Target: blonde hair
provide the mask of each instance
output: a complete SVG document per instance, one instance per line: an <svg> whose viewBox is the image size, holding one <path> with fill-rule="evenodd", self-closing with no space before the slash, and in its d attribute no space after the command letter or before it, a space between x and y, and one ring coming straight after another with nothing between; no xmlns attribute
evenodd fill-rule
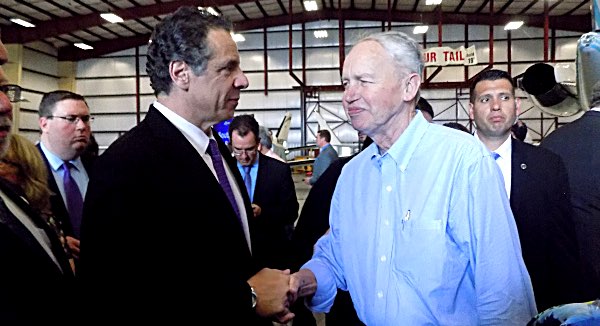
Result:
<svg viewBox="0 0 600 326"><path fill-rule="evenodd" d="M50 196L52 193L48 186L48 175L47 168L41 155L36 145L23 136L14 133L11 138L10 144L3 159L9 161L17 166L19 171L17 177L18 182L17 186L19 186L32 207L42 216L47 217L51 213Z"/></svg>

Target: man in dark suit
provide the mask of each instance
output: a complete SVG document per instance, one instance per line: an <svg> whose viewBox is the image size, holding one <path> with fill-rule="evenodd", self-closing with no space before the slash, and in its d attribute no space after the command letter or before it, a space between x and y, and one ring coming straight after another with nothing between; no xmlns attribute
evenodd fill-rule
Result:
<svg viewBox="0 0 600 326"><path fill-rule="evenodd" d="M511 127L515 122L520 111L520 99L515 97L514 81L507 72L493 69L480 73L471 84L469 112L476 125L476 137L493 153L503 175L506 190L517 226L524 261L531 278L538 310L542 311L554 305L585 300L582 294L581 279L581 268L572 215L567 172L561 158L547 150L524 143L511 137Z"/></svg>
<svg viewBox="0 0 600 326"><path fill-rule="evenodd" d="M90 141L91 131L91 121L90 110L83 96L69 91L58 90L43 94L39 108L39 124L41 132L40 142L36 145L41 153L48 170L48 185L53 194L50 199L52 212L65 233L68 247L77 262L80 248L80 233L82 205L69 203L71 199L65 186L65 177L71 176L75 180L79 196L76 200L81 204L85 195L89 179L88 172L91 168L92 159L87 156L85 160L80 156L86 149ZM68 175L66 172L66 166L70 166Z"/></svg>
<svg viewBox="0 0 600 326"><path fill-rule="evenodd" d="M72 300L68 297L74 292L74 277L66 255L56 234L40 216L35 214L22 195L6 181L0 178L0 266L0 325L24 325L60 324L65 322L73 309ZM0 67L0 131L0 157L4 157L10 141L12 121L12 101L18 101L20 96L14 96L16 90L21 90L17 85L7 86L8 81ZM0 40L0 65L7 63L7 51Z"/></svg>
<svg viewBox="0 0 600 326"><path fill-rule="evenodd" d="M250 219L253 255L262 266L281 269L289 267L290 245L291 234L298 215L299 205L297 199L293 180L290 168L287 164L262 154L258 149L260 140L259 136L259 125L252 115L237 115L231 122L229 129L229 136L233 153L237 161L237 166L243 177L253 208L253 218Z"/></svg>
<svg viewBox="0 0 600 326"><path fill-rule="evenodd" d="M591 292L592 298L600 298L600 163L600 82L596 82L592 91L592 101L591 108L578 119L559 128L543 139L539 146L548 149L559 155L565 163L569 176L572 202L574 210L574 217L581 256L584 264L584 269L586 273L587 287Z"/></svg>
<svg viewBox="0 0 600 326"><path fill-rule="evenodd" d="M232 118L240 97L240 91L248 86L248 80L240 68L240 57L230 33L232 25L222 18L195 7L182 7L162 20L155 28L148 47L146 69L157 98L141 123L115 141L95 162L85 201L79 276L82 292L83 317L80 324L113 324L117 319L120 323L143 324L203 324L209 319L227 324L254 325L271 325L270 316L284 323L294 316L288 310L289 271L260 268L252 258L248 220L252 215L249 198L243 188L243 181L227 148L211 127L217 123ZM106 302L98 305L98 298L108 298Z"/></svg>

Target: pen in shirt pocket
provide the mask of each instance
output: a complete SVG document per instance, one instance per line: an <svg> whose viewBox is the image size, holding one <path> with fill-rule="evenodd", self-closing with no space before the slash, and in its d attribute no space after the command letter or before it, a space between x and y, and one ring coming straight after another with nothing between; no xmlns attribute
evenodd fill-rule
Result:
<svg viewBox="0 0 600 326"><path fill-rule="evenodd" d="M404 231L404 227L406 223L410 220L411 216L411 210L409 209L406 213L402 220L402 228Z"/></svg>

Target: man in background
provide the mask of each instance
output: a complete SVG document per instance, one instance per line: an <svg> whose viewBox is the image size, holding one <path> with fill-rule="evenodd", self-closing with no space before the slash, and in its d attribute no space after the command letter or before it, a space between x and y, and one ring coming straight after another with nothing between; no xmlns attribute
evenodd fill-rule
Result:
<svg viewBox="0 0 600 326"><path fill-rule="evenodd" d="M32 208L23 198L23 194L10 185L8 181L0 178L0 265L0 280L0 325L58 325L69 321L77 307L72 305L75 279L65 252L57 235L40 215L34 213ZM20 99L20 87L16 85L8 85L8 80L1 67L8 61L7 51L0 39L0 158L3 158L10 143L13 113L12 103Z"/></svg>
<svg viewBox="0 0 600 326"><path fill-rule="evenodd" d="M600 81L593 86L591 108L578 119L555 130L541 141L540 146L550 150L560 156L565 163L569 178L576 231L588 289L592 298L600 298L600 183Z"/></svg>
<svg viewBox="0 0 600 326"><path fill-rule="evenodd" d="M311 177L306 177L303 181L308 185L314 185L318 179L324 172L329 166L332 162L338 159L338 154L336 150L332 147L330 143L331 139L331 135L329 131L325 129L317 131L317 138L316 136L317 145L320 149L319 154L315 160L313 164L313 169Z"/></svg>
<svg viewBox="0 0 600 326"><path fill-rule="evenodd" d="M262 154L258 149L260 140L258 136L259 132L259 125L252 115L239 115L233 118L229 127L229 136L233 154L237 161L237 166L243 178L253 209L253 215L250 219L253 256L260 266L281 269L289 267L289 263L291 234L298 215L299 205L297 199L293 180L290 168L287 164Z"/></svg>
<svg viewBox="0 0 600 326"><path fill-rule="evenodd" d="M493 69L481 72L471 84L469 109L470 117L475 123L476 128L475 137L496 157L496 161L503 175L505 188L519 233L523 258L531 279L538 311L542 311L556 305L593 299L582 296L581 275L581 268L573 220L568 178L566 169L560 157L545 149L528 144L511 137L511 129L520 112L520 99L515 96L515 85L510 75L504 71Z"/></svg>
<svg viewBox="0 0 600 326"><path fill-rule="evenodd" d="M89 144L91 133L91 123L92 119L88 105L83 96L69 91L58 90L44 94L39 107L39 124L41 131L40 141L37 145L48 169L48 184L53 194L50 199L52 211L65 232L67 244L76 262L79 256L80 246L80 232L83 204L89 180L89 172L94 158L85 157L85 161L81 156Z"/></svg>
<svg viewBox="0 0 600 326"><path fill-rule="evenodd" d="M205 324L209 320L220 319L224 324L255 325L271 325L270 317L285 323L294 317L288 309L289 271L261 268L253 258L249 222L253 216L248 195L233 157L212 126L233 117L242 90L248 86L248 80L240 67L240 56L231 35L231 24L223 18L191 6L181 8L165 17L155 28L148 46L146 70L157 98L142 122L115 141L96 161L85 201L79 276L82 292L82 325L101 324L166 324L170 325ZM98 298L106 298L106 304L98 304Z"/></svg>
<svg viewBox="0 0 600 326"><path fill-rule="evenodd" d="M359 40L346 57L342 75L344 90L342 104L354 128L371 137L376 144L366 148L344 166L336 185L330 208L330 231L318 240L312 257L291 279L291 298L306 296L306 304L315 312L327 312L332 305L338 289L349 291L359 319L366 325L426 325L524 325L537 313L528 274L521 255L517 231L503 187L500 173L489 152L470 135L428 122L419 111L415 112L424 64L419 44L406 34L395 31L374 34Z"/></svg>

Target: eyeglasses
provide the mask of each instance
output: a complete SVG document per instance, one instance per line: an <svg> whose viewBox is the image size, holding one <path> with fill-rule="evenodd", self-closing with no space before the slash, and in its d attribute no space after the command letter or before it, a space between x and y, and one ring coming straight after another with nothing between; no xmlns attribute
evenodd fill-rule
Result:
<svg viewBox="0 0 600 326"><path fill-rule="evenodd" d="M5 85L0 85L0 92L5 93L9 99L11 103L21 102L21 95L22 89L20 86L12 84L7 84Z"/></svg>
<svg viewBox="0 0 600 326"><path fill-rule="evenodd" d="M249 155L253 155L256 154L257 150L257 148L256 146L252 148L242 149L237 149L233 148L232 153L233 151L233 155L238 157L242 155L243 154Z"/></svg>
<svg viewBox="0 0 600 326"><path fill-rule="evenodd" d="M47 116L48 119L59 118L69 123L70 124L76 124L80 121L81 121L87 124L94 120L94 117L87 115L78 116L76 115L68 115L66 116Z"/></svg>

